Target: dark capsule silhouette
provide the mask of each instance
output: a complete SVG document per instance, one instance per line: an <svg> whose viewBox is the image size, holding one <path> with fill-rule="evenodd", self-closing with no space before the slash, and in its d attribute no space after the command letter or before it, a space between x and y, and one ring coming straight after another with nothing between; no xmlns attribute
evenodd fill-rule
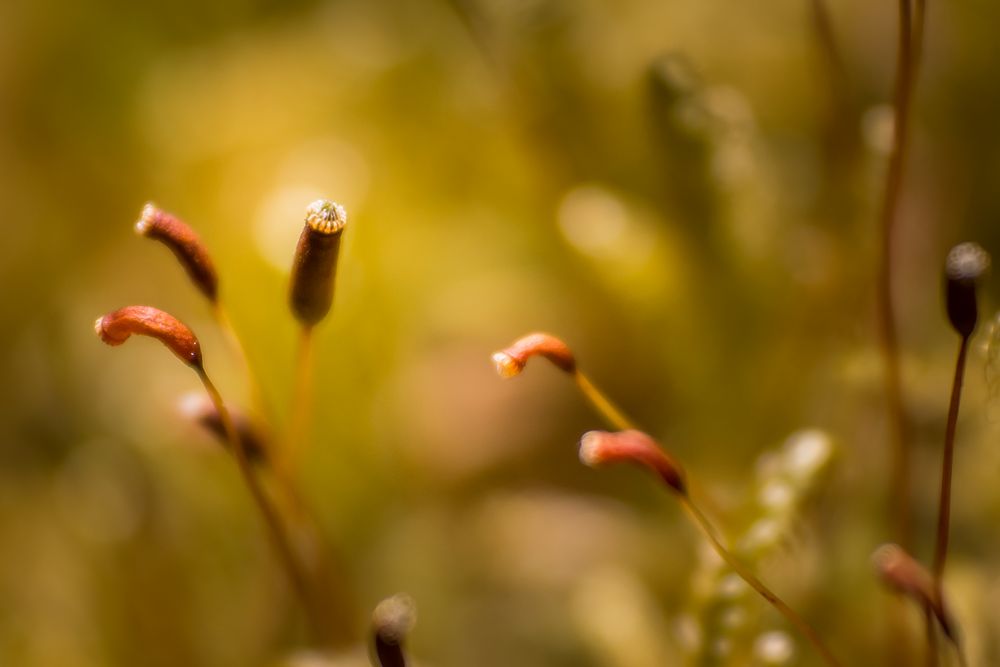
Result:
<svg viewBox="0 0 1000 667"><path fill-rule="evenodd" d="M953 247L947 257L945 267L945 294L946 308L949 320L954 329L963 337L971 336L978 321L977 288L990 267L990 255L977 243L967 242Z"/></svg>
<svg viewBox="0 0 1000 667"><path fill-rule="evenodd" d="M952 639L956 639L955 629L943 600L939 598L935 590L932 576L928 570L897 544L883 544L872 554L872 563L878 578L886 587L915 601L921 607L928 607L933 611L946 635Z"/></svg>
<svg viewBox="0 0 1000 667"><path fill-rule="evenodd" d="M176 217L161 210L151 203L147 203L143 209L141 216L134 228L138 234L161 242L170 249L181 264L196 287L210 302L215 303L218 297L218 280L214 265L205 246L192 228Z"/></svg>
<svg viewBox="0 0 1000 667"><path fill-rule="evenodd" d="M214 403L207 397L201 394L193 394L183 398L179 406L182 414L211 434L226 450L231 447L222 419ZM229 408L230 416L248 460L257 464L267 464L267 438L250 417L238 409Z"/></svg>
<svg viewBox="0 0 1000 667"><path fill-rule="evenodd" d="M378 667L405 667L408 663L403 644L415 621L415 605L410 597L400 594L382 601L375 609L372 620L373 640Z"/></svg>
<svg viewBox="0 0 1000 667"><path fill-rule="evenodd" d="M294 315L304 327L312 327L324 318L332 306L336 270L342 234L348 218L343 207L333 201L319 200L309 205L306 212L305 225L299 239L293 262L290 291L290 305Z"/></svg>

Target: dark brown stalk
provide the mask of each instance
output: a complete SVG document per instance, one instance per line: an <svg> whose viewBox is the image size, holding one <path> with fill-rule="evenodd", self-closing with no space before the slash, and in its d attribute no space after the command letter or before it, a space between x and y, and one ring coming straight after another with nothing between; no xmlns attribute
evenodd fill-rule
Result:
<svg viewBox="0 0 1000 667"><path fill-rule="evenodd" d="M881 251L877 280L877 311L879 344L885 368L884 379L892 453L889 498L896 540L905 547L911 540L911 524L909 503L911 459L902 397L900 355L892 292L893 282L893 246L907 153L912 100L915 82L916 66L913 47L914 33L910 0L898 0L899 25L894 102L894 142L887 169L885 189L880 213Z"/></svg>
<svg viewBox="0 0 1000 667"><path fill-rule="evenodd" d="M942 583L947 557L949 542L952 475L956 429L969 339L968 335L961 337L955 368L948 413L945 436L936 537L932 570L936 595L940 598L942 591Z"/></svg>
<svg viewBox="0 0 1000 667"><path fill-rule="evenodd" d="M943 578L948 552L950 529L951 493L955 438L969 338L967 334L961 338L956 362L946 427L939 505L932 574L935 600L939 601L943 600ZM937 660L937 638L933 628L929 626L927 638L929 653L933 655L934 665ZM958 654L961 664L965 664L964 654L956 634L945 629Z"/></svg>
<svg viewBox="0 0 1000 667"><path fill-rule="evenodd" d="M953 247L947 255L944 271L944 300L948 321L960 338L951 392L945 435L935 547L931 574L932 600L941 612L941 627L952 642L963 664L964 655L958 639L957 630L949 626L943 613L943 577L947 558L950 530L951 492L956 428L960 406L961 394L969 342L978 322L977 286L990 269L990 255L976 243L966 242ZM936 660L936 635L929 626L928 639L929 660Z"/></svg>

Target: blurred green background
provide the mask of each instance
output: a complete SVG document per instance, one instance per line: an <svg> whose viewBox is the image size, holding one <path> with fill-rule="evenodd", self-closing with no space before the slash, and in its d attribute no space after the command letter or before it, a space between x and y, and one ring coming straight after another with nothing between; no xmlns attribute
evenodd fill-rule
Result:
<svg viewBox="0 0 1000 667"><path fill-rule="evenodd" d="M203 302L165 249L135 236L132 225L149 199L196 227L219 265L223 295L281 426L290 400L296 329L286 307L288 269L306 204L322 195L344 203L349 213L334 313L317 331L316 416L303 485L358 592L360 620L384 596L406 590L420 608L411 646L421 665L496 667L817 664L781 618L724 576L670 498L636 470L591 471L576 462L575 441L601 423L558 372L539 362L514 381L496 378L489 354L530 330L563 336L593 378L689 467L731 538L768 528L771 542L744 550L766 579L815 624L850 665L882 664L888 598L871 575L869 553L886 538L887 437L874 315L878 207L889 139L896 31L895 3L846 0L830 4L842 69L828 66L808 1L516 0L130 3L11 0L0 4L0 259L4 321L0 333L0 664L24 666L329 664L302 654L300 619L230 459L177 412L178 396L198 389L196 377L148 340L111 350L93 337L92 321L104 312L132 303L155 305L178 316L200 334L208 367L231 402L247 403L242 373ZM1000 249L997 4L931 2L896 253L905 399L913 433L917 555L929 557L948 386L957 341L940 314L940 268L948 246L967 238ZM1000 663L1000 502L997 393L988 307L972 353L958 444L949 589L975 665ZM822 453L822 471L799 488L788 480L800 451ZM365 664L361 643L328 660L333 664Z"/></svg>

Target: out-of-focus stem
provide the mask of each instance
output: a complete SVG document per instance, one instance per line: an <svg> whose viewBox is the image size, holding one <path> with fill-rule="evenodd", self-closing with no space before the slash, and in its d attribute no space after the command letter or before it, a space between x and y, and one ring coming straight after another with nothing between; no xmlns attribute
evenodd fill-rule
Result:
<svg viewBox="0 0 1000 667"><path fill-rule="evenodd" d="M304 325L301 329L296 356L292 403L290 413L290 418L282 454L284 473L292 476L302 453L303 442L307 436L309 423L312 413L313 391L313 327Z"/></svg>
<svg viewBox="0 0 1000 667"><path fill-rule="evenodd" d="M926 0L915 0L913 22L913 58L914 80L915 80L922 61L924 42L924 31L926 19Z"/></svg>
<svg viewBox="0 0 1000 667"><path fill-rule="evenodd" d="M842 58L834 32L826 0L811 0L811 11L814 37L823 62L829 87L830 102L834 132L843 127L849 107L849 96L847 90L847 78Z"/></svg>
<svg viewBox="0 0 1000 667"><path fill-rule="evenodd" d="M929 667L936 667L939 663L937 632L937 621L931 608L930 604L924 604L923 610L927 643L925 664Z"/></svg>
<svg viewBox="0 0 1000 667"><path fill-rule="evenodd" d="M832 218L843 214L843 208L846 203L844 195L859 145L856 129L857 123L856 107L847 72L835 34L827 0L810 0L810 18L812 38L818 57L818 84L822 87L823 101L821 139L829 172L827 178L825 200L822 204Z"/></svg>
<svg viewBox="0 0 1000 667"><path fill-rule="evenodd" d="M732 570L792 624L801 633L830 667L840 667L841 663L826 646L814 629L796 612L751 572L742 562L737 559L723 543L714 527L688 494L679 496L683 506L695 525L710 543L713 548Z"/></svg>
<svg viewBox="0 0 1000 667"><path fill-rule="evenodd" d="M911 472L911 455L906 418L903 405L900 354L893 299L893 247L907 153L912 101L923 38L924 9L923 0L918 0L916 22L913 16L911 0L898 0L898 31L895 81L893 98L894 112L894 133L880 213L880 256L877 274L877 326L879 346L884 366L884 385L891 456L888 503L890 520L896 541L907 549L912 541L912 532L910 504ZM889 659L893 661L905 660L906 632L901 608L890 609L888 642Z"/></svg>
<svg viewBox="0 0 1000 667"><path fill-rule="evenodd" d="M299 545L299 552L314 554L314 564L302 564L306 577L314 580L318 589L315 594L330 597L319 603L322 617L332 622L332 627L324 627L324 639L336 643L343 644L352 639L351 616L351 594L344 579L335 573L337 569L330 561L331 547L322 537L316 525L314 517L293 479L281 461L282 453L274 451L273 441L267 440L267 448L270 459L279 463L273 469L274 490L279 494L279 505L285 510L279 514L284 515L290 534L299 537L290 541ZM228 341L243 363L252 399L269 432L273 431L270 411L239 335L232 325L227 312L217 301L213 311L218 324Z"/></svg>
<svg viewBox="0 0 1000 667"><path fill-rule="evenodd" d="M203 368L196 369L205 389L219 414L243 479L262 518L271 544L283 567L293 590L300 601L316 637L322 638L327 634L323 620L314 605L305 571L300 563L278 512L267 496L246 454L227 408L218 390Z"/></svg>
<svg viewBox="0 0 1000 667"><path fill-rule="evenodd" d="M914 42L923 43L921 38L914 39L914 33L911 0L898 0L899 28L894 96L894 141L887 169L885 189L880 213L881 249L877 280L877 303L879 344L885 367L884 378L892 452L892 468L890 482L890 500L897 542L906 547L911 540L909 500L910 478L910 455L902 396L900 355L892 292L893 278L893 248L905 162L907 154L910 119L916 69Z"/></svg>
<svg viewBox="0 0 1000 667"><path fill-rule="evenodd" d="M319 611L319 615L325 622L323 639L330 647L341 648L348 646L357 639L356 616L356 596L346 573L348 569L342 553L320 530L311 506L303 496L295 480L283 474L282 470L276 466L274 477L292 540L302 558L303 567L313 585L311 598Z"/></svg>
<svg viewBox="0 0 1000 667"><path fill-rule="evenodd" d="M838 88L843 81L843 63L835 37L828 9L825 0L811 0L813 26L816 39L829 71L832 86Z"/></svg>
<svg viewBox="0 0 1000 667"><path fill-rule="evenodd" d="M243 368L244 376L247 383L251 401L259 417L267 423L270 428L271 416L259 380L253 368L241 338L233 325L227 309L222 305L221 301L215 301L212 311L217 324L228 344L238 357Z"/></svg>

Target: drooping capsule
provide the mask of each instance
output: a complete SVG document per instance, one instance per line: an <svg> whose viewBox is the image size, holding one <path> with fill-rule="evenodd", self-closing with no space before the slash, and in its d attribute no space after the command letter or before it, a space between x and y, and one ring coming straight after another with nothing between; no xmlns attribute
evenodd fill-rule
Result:
<svg viewBox="0 0 1000 667"><path fill-rule="evenodd" d="M168 313L149 306L128 306L98 318L95 323L95 330L102 341L111 346L121 345L133 335L140 335L155 338L161 342L185 363L197 369L202 369L202 357L199 341L190 328Z"/></svg>
<svg viewBox="0 0 1000 667"><path fill-rule="evenodd" d="M572 352L565 342L549 334L543 333L533 333L522 337L503 350L494 353L492 357L499 375L505 378L514 377L522 372L528 360L534 356L541 356L547 359L562 371L572 374L576 371L576 362Z"/></svg>
<svg viewBox="0 0 1000 667"><path fill-rule="evenodd" d="M618 432L590 431L584 434L580 440L579 455L581 462L590 467L595 467L616 463L632 463L645 467L657 475L672 489L682 495L686 494L686 487L683 470L679 464L661 448L653 438L639 430L627 430Z"/></svg>
<svg viewBox="0 0 1000 667"><path fill-rule="evenodd" d="M143 209L140 219L135 225L135 230L139 235L159 241L169 248L183 267L195 286L210 302L215 303L218 297L218 279L214 265L204 244L192 228L178 218L158 208L153 203L147 203Z"/></svg>

